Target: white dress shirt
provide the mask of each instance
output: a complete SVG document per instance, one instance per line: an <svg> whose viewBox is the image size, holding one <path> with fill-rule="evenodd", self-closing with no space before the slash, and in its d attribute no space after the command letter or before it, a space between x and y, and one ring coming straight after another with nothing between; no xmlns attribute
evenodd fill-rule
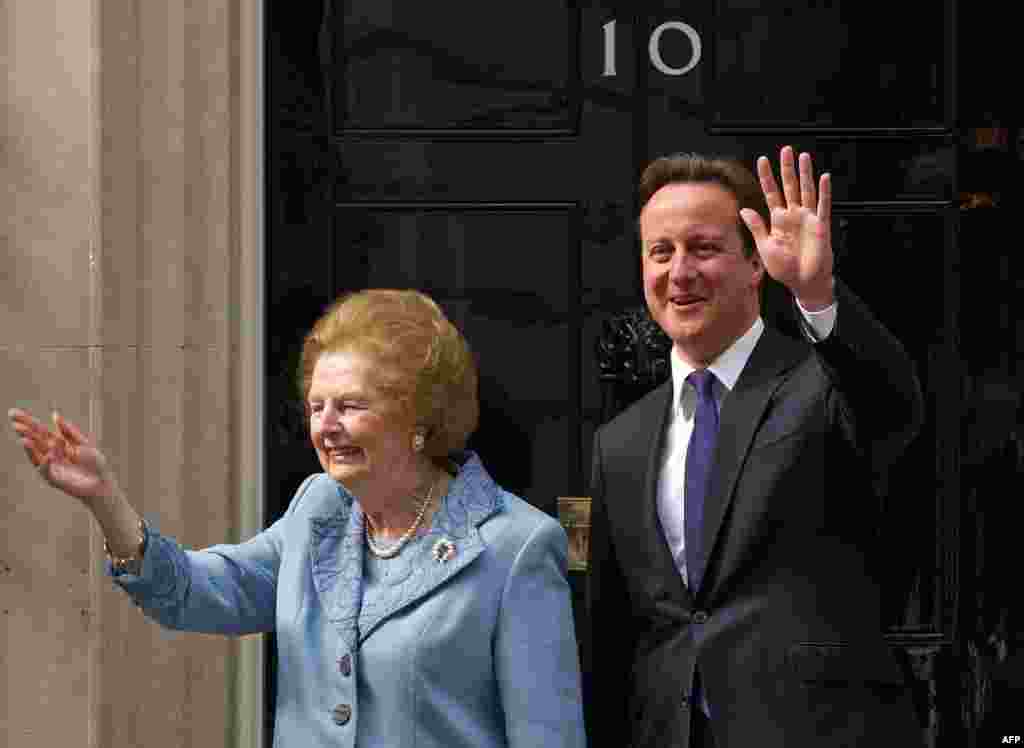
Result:
<svg viewBox="0 0 1024 748"><path fill-rule="evenodd" d="M683 361L674 346L669 357L673 383L673 405L668 418L657 491L657 510L665 537L682 578L688 584L685 548L684 475L687 448L693 431L697 394L693 386L685 380L694 368ZM759 316L747 331L723 352L707 367L715 376L714 391L716 404L720 413L723 400L733 388L764 330L763 320ZM834 302L831 306L817 312L810 312L800 307L806 323L805 332L811 341L821 341L833 331L837 315L837 306Z"/></svg>

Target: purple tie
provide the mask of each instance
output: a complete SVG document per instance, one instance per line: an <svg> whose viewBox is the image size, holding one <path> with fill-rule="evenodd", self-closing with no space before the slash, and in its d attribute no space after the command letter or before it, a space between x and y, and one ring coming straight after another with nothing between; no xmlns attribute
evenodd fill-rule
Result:
<svg viewBox="0 0 1024 748"><path fill-rule="evenodd" d="M701 544L704 503L709 491L715 446L719 425L719 415L715 401L713 387L716 376L706 369L693 371L686 379L696 390L698 399L695 411L694 426L687 450L684 481L684 517L685 547L688 582L691 592L696 596L704 569L704 556ZM700 708L709 719L711 714L699 673L695 672L693 685L690 696L691 703Z"/></svg>
<svg viewBox="0 0 1024 748"><path fill-rule="evenodd" d="M716 440L719 427L719 418L713 391L715 377L713 373L705 369L693 371L686 379L696 390L698 399L695 412L694 425L686 456L684 490L684 516L685 550L690 590L696 595L704 570L705 556L702 546L702 526L705 500L709 492Z"/></svg>

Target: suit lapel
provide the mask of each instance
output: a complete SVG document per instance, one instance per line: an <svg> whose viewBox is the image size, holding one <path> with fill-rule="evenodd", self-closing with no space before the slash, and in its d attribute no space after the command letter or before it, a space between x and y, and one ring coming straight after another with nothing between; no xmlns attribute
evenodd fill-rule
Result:
<svg viewBox="0 0 1024 748"><path fill-rule="evenodd" d="M328 617L350 650L364 641L389 618L425 597L471 564L485 548L478 526L503 508L500 490L487 474L475 454L468 459L451 485L447 496L432 521L430 536L405 552L415 553L406 563L408 575L396 584L376 591L370 605L363 605L364 551L364 516L359 506L344 489L340 489L346 500L333 514L311 518L311 549L314 583ZM435 542L446 538L454 547L454 555L447 561L438 560L433 553Z"/></svg>
<svg viewBox="0 0 1024 748"><path fill-rule="evenodd" d="M722 403L711 489L705 504L702 545L708 555L704 560L704 569L708 570L707 561L722 530L723 520L734 498L736 484L754 436L772 396L784 380L783 374L806 356L806 347L784 336L771 328L766 327L734 387ZM705 573L701 586L707 586L710 575Z"/></svg>
<svg viewBox="0 0 1024 748"><path fill-rule="evenodd" d="M672 406L673 387L671 379L653 392L649 409L641 410L637 424L639 433L647 433L649 437L646 453L646 462L643 499L643 534L654 554L651 560L663 579L672 579L670 596L681 600L688 607L692 596L677 567L658 514L658 487L660 476L667 418Z"/></svg>
<svg viewBox="0 0 1024 748"><path fill-rule="evenodd" d="M311 517L311 556L313 581L327 618L337 629L347 648L354 652L358 635L357 627L361 596L361 583L363 572L363 515L359 506L347 492L338 486L343 502L334 513Z"/></svg>

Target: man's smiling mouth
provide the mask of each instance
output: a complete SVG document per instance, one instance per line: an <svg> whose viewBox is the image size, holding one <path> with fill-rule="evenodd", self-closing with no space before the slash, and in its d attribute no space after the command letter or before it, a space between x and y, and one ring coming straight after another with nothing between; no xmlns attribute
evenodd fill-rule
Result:
<svg viewBox="0 0 1024 748"><path fill-rule="evenodd" d="M669 298L669 302L676 308L690 308L702 302L706 301L703 297L688 295L684 296L673 296Z"/></svg>

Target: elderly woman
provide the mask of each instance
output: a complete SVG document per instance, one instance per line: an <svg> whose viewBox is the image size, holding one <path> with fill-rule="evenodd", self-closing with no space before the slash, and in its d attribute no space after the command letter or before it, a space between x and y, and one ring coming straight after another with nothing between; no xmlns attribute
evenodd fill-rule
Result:
<svg viewBox="0 0 1024 748"><path fill-rule="evenodd" d="M279 663L275 745L385 747L584 746L578 663L566 569L567 539L558 522L495 484L476 455L462 451L477 422L476 369L465 341L432 300L415 291L368 290L344 297L329 308L305 339L299 375L307 409L311 441L324 471L303 481L282 518L246 543L189 551L145 525L127 501L101 452L78 428L55 413L53 431L21 410L9 414L29 458L49 484L80 500L94 514L106 538L109 574L148 616L170 629L234 635L276 631Z"/></svg>

